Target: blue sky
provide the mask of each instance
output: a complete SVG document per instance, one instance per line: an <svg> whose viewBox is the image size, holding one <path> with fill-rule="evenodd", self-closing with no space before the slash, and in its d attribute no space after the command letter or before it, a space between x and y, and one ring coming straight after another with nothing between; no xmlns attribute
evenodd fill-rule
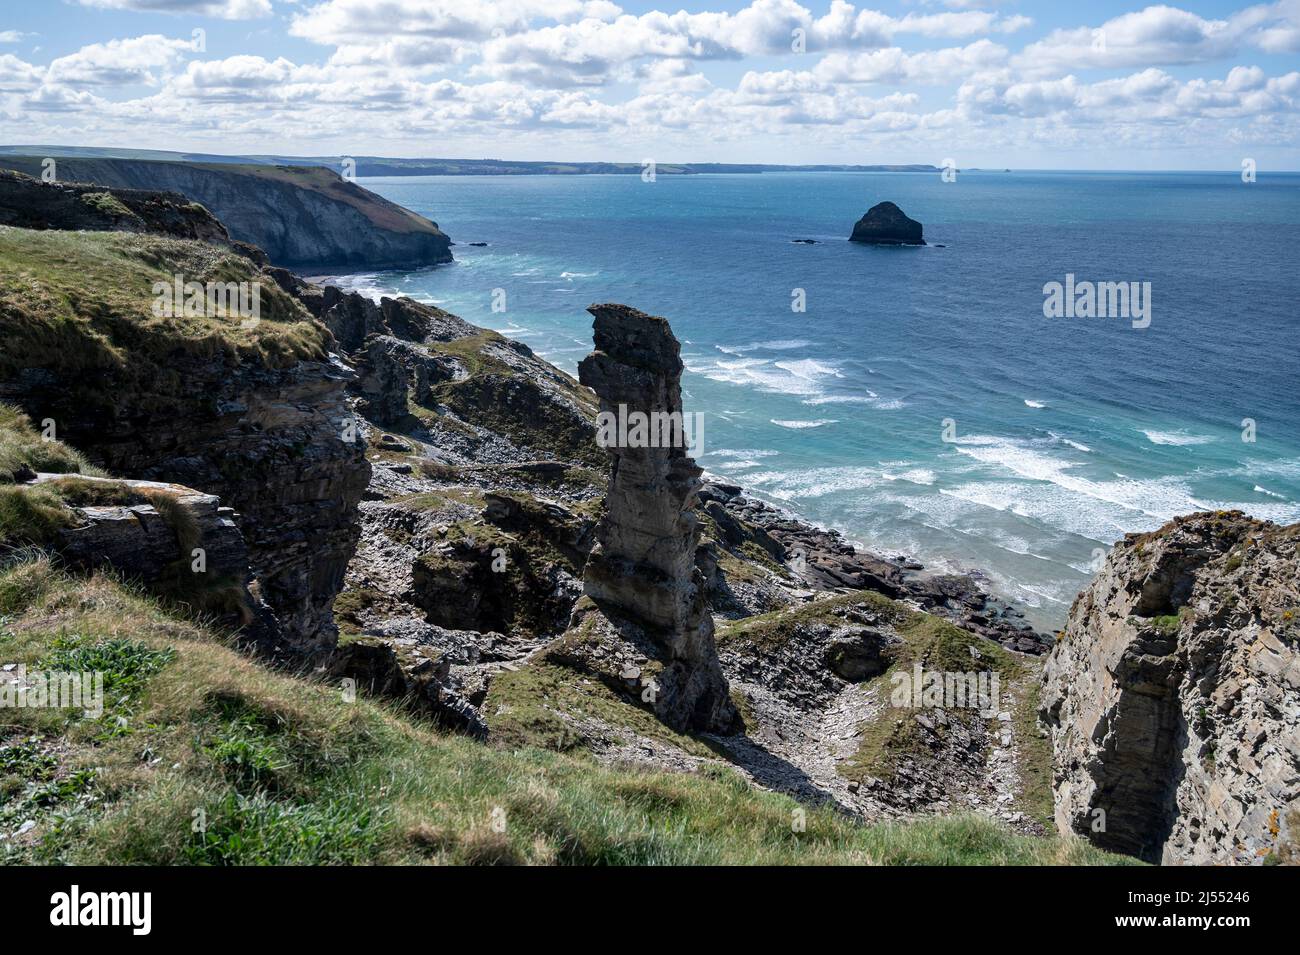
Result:
<svg viewBox="0 0 1300 955"><path fill-rule="evenodd" d="M629 0L49 0L39 4L5 4L0 22L0 141L230 152L682 161L793 162L923 162L1023 168L1236 168L1248 156L1265 169L1300 169L1300 0L1265 3L1189 2L1173 5L966 0L859 3L836 0L701 0L684 4Z"/></svg>

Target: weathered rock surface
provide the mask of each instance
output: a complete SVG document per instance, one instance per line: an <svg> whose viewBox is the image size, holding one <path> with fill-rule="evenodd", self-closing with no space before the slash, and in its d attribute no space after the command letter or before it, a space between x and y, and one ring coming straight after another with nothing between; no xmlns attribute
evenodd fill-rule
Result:
<svg viewBox="0 0 1300 955"><path fill-rule="evenodd" d="M233 238L262 248L276 265L345 268L405 268L452 261L449 238L432 222L352 183L325 167L193 163L124 159L58 158L56 168L59 181L92 183L117 189L168 190L200 203L220 219ZM42 161L39 157L0 157L0 166L39 176Z"/></svg>
<svg viewBox="0 0 1300 955"><path fill-rule="evenodd" d="M885 245L924 245L922 223L910 218L893 202L884 201L870 208L854 226L850 241L863 243Z"/></svg>
<svg viewBox="0 0 1300 955"><path fill-rule="evenodd" d="M1054 745L1056 819L1059 830L1077 832L1102 847L1166 863L1248 863L1296 857L1300 813L1300 524L1282 528L1232 511L1179 518L1150 535L1131 535L1117 545L1100 574L1075 602L1061 640L1048 659L1044 675L1041 718L1051 729Z"/></svg>
<svg viewBox="0 0 1300 955"><path fill-rule="evenodd" d="M45 182L14 171L0 169L0 224L23 228L106 231L148 232L230 246L231 240L224 226L203 207L178 193L130 189L110 189L85 183Z"/></svg>
<svg viewBox="0 0 1300 955"><path fill-rule="evenodd" d="M608 626L596 624L597 638L573 650L596 666L609 665L604 653L611 641L631 643L636 654L654 658L659 665L648 701L667 724L677 729L728 730L736 719L714 647L713 623L705 597L703 577L694 566L700 528L693 509L702 473L680 442L668 448L613 444L608 449L613 466L605 513L596 529L596 541L584 570L584 590L595 606L588 616L603 615ZM614 414L681 414L680 376L683 370L679 344L665 320L622 305L592 305L596 350L579 364L580 380L596 392L602 412Z"/></svg>
<svg viewBox="0 0 1300 955"><path fill-rule="evenodd" d="M59 436L91 456L109 472L133 479L172 482L212 493L239 512L251 564L265 599L280 620L283 651L314 651L333 647L336 634L330 610L360 532L355 510L369 477L364 441L346 402L346 387L354 375L342 365L303 361L281 369L229 363L195 356L178 356L173 366L174 378L143 388L136 386L115 390L112 404L102 398L112 380L74 381L33 367L18 381L0 383L0 396L17 403L39 420L49 416L59 422Z"/></svg>
<svg viewBox="0 0 1300 955"><path fill-rule="evenodd" d="M122 480L78 475L36 473L26 483L78 490L63 492L117 503L73 505L79 522L58 532L54 547L68 565L82 571L108 569L169 598L190 604L196 611L216 615L223 623L243 629L245 639L264 641L274 639L279 627L265 603L249 589L253 583L248 552L233 509L221 506L219 497L172 483Z"/></svg>
<svg viewBox="0 0 1300 955"><path fill-rule="evenodd" d="M985 592L975 574L924 574L922 566L902 558L890 559L859 549L836 531L819 528L797 519L760 500L747 497L739 486L711 480L700 491L701 508L721 542L739 549L740 556L751 559L764 553L812 591L867 590L914 601L917 606L1020 653L1042 654L1051 646L1048 638L1035 632L1019 610ZM732 576L726 591L706 573L715 612L739 611L739 617L786 604L768 586L757 605L751 596L732 608L737 591L745 591ZM788 582L777 589L791 590Z"/></svg>

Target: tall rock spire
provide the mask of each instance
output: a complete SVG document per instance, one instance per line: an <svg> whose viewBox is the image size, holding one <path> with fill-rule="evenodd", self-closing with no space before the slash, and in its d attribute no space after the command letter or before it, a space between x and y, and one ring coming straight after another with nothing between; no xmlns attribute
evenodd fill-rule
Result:
<svg viewBox="0 0 1300 955"><path fill-rule="evenodd" d="M694 563L701 528L692 507L702 471L687 453L688 437L695 432L682 414L680 346L667 321L622 304L591 305L596 349L579 366L580 381L594 390L600 401L599 438L610 454L612 467L605 512L596 530L597 542L586 565L583 588L604 620L599 629L607 660L620 659L620 679L637 684L643 702L650 703L663 721L674 728L726 732L735 724L735 713L715 650L713 622L704 595L703 579Z"/></svg>

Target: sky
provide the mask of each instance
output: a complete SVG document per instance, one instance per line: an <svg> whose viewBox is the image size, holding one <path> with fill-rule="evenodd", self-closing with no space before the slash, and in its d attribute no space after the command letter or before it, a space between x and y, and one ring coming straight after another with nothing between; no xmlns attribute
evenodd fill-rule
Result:
<svg viewBox="0 0 1300 955"><path fill-rule="evenodd" d="M1185 2L1177 6L1091 0L1087 3L978 0L901 0L861 4L838 0L622 0L86 0L0 1L0 143L106 146L228 153L680 162L846 163L954 163L960 167L1083 169L1238 169L1247 157L1264 170L1300 170L1300 0L1263 3Z"/></svg>

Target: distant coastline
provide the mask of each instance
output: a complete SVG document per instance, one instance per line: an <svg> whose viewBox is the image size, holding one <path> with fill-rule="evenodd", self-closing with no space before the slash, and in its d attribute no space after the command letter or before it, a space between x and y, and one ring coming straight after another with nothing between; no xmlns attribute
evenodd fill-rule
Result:
<svg viewBox="0 0 1300 955"><path fill-rule="evenodd" d="M398 158L375 156L331 156L233 155L99 147L71 147L48 145L0 145L0 156L31 155L67 158L153 160L199 163L323 166L338 170L347 161L353 162L352 174L363 177L471 175L642 175L649 162L549 161L520 161L496 159ZM893 172L936 173L940 167L928 164L810 164L684 163L654 162L655 175L740 174L759 174L765 172Z"/></svg>

